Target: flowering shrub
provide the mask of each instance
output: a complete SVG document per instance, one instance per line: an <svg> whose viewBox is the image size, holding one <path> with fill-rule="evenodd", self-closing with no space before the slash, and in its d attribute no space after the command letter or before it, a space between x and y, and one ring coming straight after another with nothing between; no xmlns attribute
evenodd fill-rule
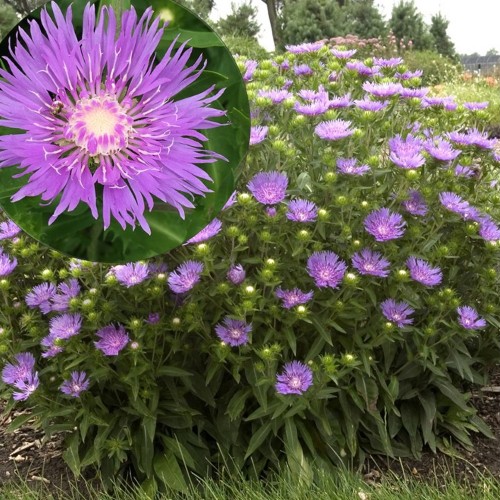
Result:
<svg viewBox="0 0 500 500"><path fill-rule="evenodd" d="M212 225L163 259L111 267L67 259L36 244L9 222L2 223L0 346L4 397L25 401L47 433L67 432L65 458L75 472L89 465L98 466L106 478L130 468L150 491L163 484L183 491L186 473L206 474L219 461L254 475L285 460L297 475L311 477L313 465L327 468L344 461L362 460L367 452L394 456L419 455L424 446L445 450L455 443L471 446L469 432L489 432L471 404L463 383L484 383L483 366L499 359L500 289L498 280L500 196L497 180L499 159L494 142L478 129L483 110L458 105L450 98L430 98L415 74L409 74L399 58L362 61L319 43L302 45L271 61L240 61L252 102L253 144L235 194ZM14 429L29 417L24 414L11 424Z"/></svg>

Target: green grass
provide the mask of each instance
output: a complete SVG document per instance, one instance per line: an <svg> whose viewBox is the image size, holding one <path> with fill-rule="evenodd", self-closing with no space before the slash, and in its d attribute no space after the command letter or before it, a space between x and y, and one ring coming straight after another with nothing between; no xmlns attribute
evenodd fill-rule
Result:
<svg viewBox="0 0 500 500"><path fill-rule="evenodd" d="M246 481L239 477L227 478L216 480L200 480L198 485L192 484L190 492L184 495L174 493L157 496L158 500L312 500L430 500L434 499L447 500L498 500L500 496L500 482L492 477L477 473L474 483L460 482L454 478L452 471L444 471L425 481L412 477L398 477L394 475L384 475L380 484L369 485L357 474L339 470L338 474L321 476L315 485L298 484L289 474L283 474L265 483ZM89 492L81 493L74 484L68 491L51 494L45 485L36 490L31 488L26 482L21 481L16 484L4 485L0 488L0 500L49 500L54 499L63 500L150 500L148 496L139 488L119 486L111 493L104 493L86 483Z"/></svg>

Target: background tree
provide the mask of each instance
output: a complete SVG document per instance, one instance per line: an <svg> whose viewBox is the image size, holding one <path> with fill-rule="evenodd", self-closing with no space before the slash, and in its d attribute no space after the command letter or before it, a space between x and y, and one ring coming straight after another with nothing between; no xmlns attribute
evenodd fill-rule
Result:
<svg viewBox="0 0 500 500"><path fill-rule="evenodd" d="M435 50L440 54L451 58L452 59L457 59L457 56L454 45L447 33L449 22L439 13L431 17L431 25L429 30L433 38L434 46Z"/></svg>
<svg viewBox="0 0 500 500"><path fill-rule="evenodd" d="M388 29L385 21L381 13L374 4L374 0L351 0L344 8L346 23L346 33L355 34L362 38L372 38L383 37L387 35Z"/></svg>
<svg viewBox="0 0 500 500"><path fill-rule="evenodd" d="M433 38L424 22L422 14L417 9L413 0L401 0L400 3L393 7L391 18L389 22L389 27L399 42L406 44L411 40L413 44L413 48L417 50L429 50L433 48Z"/></svg>
<svg viewBox="0 0 500 500"><path fill-rule="evenodd" d="M213 9L216 0L175 0L180 4L185 6L190 9L195 13L201 18L206 21L209 19L210 14Z"/></svg>
<svg viewBox="0 0 500 500"><path fill-rule="evenodd" d="M232 12L227 17L219 20L216 25L218 33L221 37L228 36L234 36L251 38L255 39L260 30L260 25L257 21L257 9L250 3L245 3L238 6L233 3L231 5Z"/></svg>
<svg viewBox="0 0 500 500"><path fill-rule="evenodd" d="M0 40L4 38L12 28L16 25L19 20L15 10L12 6L5 3L4 0L0 0Z"/></svg>
<svg viewBox="0 0 500 500"><path fill-rule="evenodd" d="M266 4L274 43L277 50L278 50L284 47L282 39L282 29L280 19L282 12L283 8L284 0L261 0Z"/></svg>

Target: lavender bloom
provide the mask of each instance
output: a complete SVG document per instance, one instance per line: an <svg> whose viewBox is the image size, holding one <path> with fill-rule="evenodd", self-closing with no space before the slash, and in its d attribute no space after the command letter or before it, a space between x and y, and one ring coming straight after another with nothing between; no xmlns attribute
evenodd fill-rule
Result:
<svg viewBox="0 0 500 500"><path fill-rule="evenodd" d="M323 85L320 85L317 91L307 89L303 89L298 92L298 96L307 101L314 101L319 100L321 101L328 100L328 92L325 91Z"/></svg>
<svg viewBox="0 0 500 500"><path fill-rule="evenodd" d="M338 77L339 76L337 71L332 71L329 75L328 80L329 82L333 82L337 81Z"/></svg>
<svg viewBox="0 0 500 500"><path fill-rule="evenodd" d="M381 98L385 98L393 96L399 94L404 87L399 83L387 82L389 83L381 83L365 82L363 85L363 90L376 97Z"/></svg>
<svg viewBox="0 0 500 500"><path fill-rule="evenodd" d="M149 313L148 317L145 322L151 325L159 323L159 322L161 318L160 313Z"/></svg>
<svg viewBox="0 0 500 500"><path fill-rule="evenodd" d="M330 109L336 109L348 107L352 105L351 97L350 93L343 96L336 96L331 99L328 103L329 110Z"/></svg>
<svg viewBox="0 0 500 500"><path fill-rule="evenodd" d="M139 284L145 280L149 277L149 268L148 264L140 262L135 263L128 263L124 265L113 266L110 271L115 275L119 283L129 288Z"/></svg>
<svg viewBox="0 0 500 500"><path fill-rule="evenodd" d="M452 192L443 192L439 194L439 199L442 205L447 209L462 216L465 219L472 219L479 215L479 212L473 207L465 200L458 195Z"/></svg>
<svg viewBox="0 0 500 500"><path fill-rule="evenodd" d="M357 176L361 176L370 171L370 167L367 165L357 165L358 161L356 158L338 158L336 163L338 171L343 174Z"/></svg>
<svg viewBox="0 0 500 500"><path fill-rule="evenodd" d="M441 161L450 161L456 158L460 153L460 151L454 150L449 142L440 139L426 141L424 145L425 148L428 153L435 158Z"/></svg>
<svg viewBox="0 0 500 500"><path fill-rule="evenodd" d="M262 172L255 175L250 181L247 186L250 191L259 203L270 205L278 204L285 198L288 181L286 174L275 171L271 171L269 172Z"/></svg>
<svg viewBox="0 0 500 500"><path fill-rule="evenodd" d="M229 208L235 204L237 200L237 191L234 191L229 198L225 204L222 209L223 211Z"/></svg>
<svg viewBox="0 0 500 500"><path fill-rule="evenodd" d="M35 362L34 356L31 353L26 352L15 355L16 363L12 364L10 363L6 364L2 371L2 381L6 384L13 385L21 381L27 381L34 370Z"/></svg>
<svg viewBox="0 0 500 500"><path fill-rule="evenodd" d="M168 282L170 289L177 294L184 293L192 289L200 280L200 276L205 266L200 262L190 260L178 266L176 270L169 275Z"/></svg>
<svg viewBox="0 0 500 500"><path fill-rule="evenodd" d="M382 67L386 68L390 68L395 67L403 63L403 59L401 57L389 58L390 59L374 57L373 60L373 64Z"/></svg>
<svg viewBox="0 0 500 500"><path fill-rule="evenodd" d="M101 329L96 332L96 335L101 339L94 342L95 347L101 351L107 356L117 356L123 348L125 348L130 339L125 329L122 325L115 326L113 325L109 325Z"/></svg>
<svg viewBox="0 0 500 500"><path fill-rule="evenodd" d="M309 65L305 64L301 64L299 65L295 65L293 69L296 76L309 76L313 74L314 73L312 69Z"/></svg>
<svg viewBox="0 0 500 500"><path fill-rule="evenodd" d="M380 67L378 66L369 67L360 61L350 61L346 63L346 68L350 70L356 71L359 75L367 77L381 76Z"/></svg>
<svg viewBox="0 0 500 500"><path fill-rule="evenodd" d="M333 55L339 59L348 59L352 57L357 51L356 49L346 50L342 50L334 48L333 47L330 51Z"/></svg>
<svg viewBox="0 0 500 500"><path fill-rule="evenodd" d="M485 109L489 106L489 102L485 101L487 102L467 102L463 103L463 106L467 109L474 111Z"/></svg>
<svg viewBox="0 0 500 500"><path fill-rule="evenodd" d="M390 321L395 323L399 328L402 328L413 323L413 319L408 317L415 311L405 301L397 302L392 299L387 299L381 303L381 307L383 315Z"/></svg>
<svg viewBox="0 0 500 500"><path fill-rule="evenodd" d="M394 76L396 78L402 80L407 80L415 78L419 78L423 75L423 71L421 70L416 70L414 71L405 71L404 73L396 72Z"/></svg>
<svg viewBox="0 0 500 500"><path fill-rule="evenodd" d="M71 378L64 381L60 387L60 391L64 394L68 395L75 398L80 397L81 393L82 392L87 390L89 386L89 380L85 371L73 371L71 374Z"/></svg>
<svg viewBox="0 0 500 500"><path fill-rule="evenodd" d="M275 217L277 215L277 211L275 207L269 206L267 207L266 208L266 215L271 218Z"/></svg>
<svg viewBox="0 0 500 500"><path fill-rule="evenodd" d="M422 99L421 106L423 108L434 106L436 107L441 106L447 108L449 110L453 110L450 108L456 108L456 104L454 102L452 97L447 96L445 97L425 97Z"/></svg>
<svg viewBox="0 0 500 500"><path fill-rule="evenodd" d="M0 247L0 278L10 275L17 266L17 258L10 259L8 254L3 253L2 247Z"/></svg>
<svg viewBox="0 0 500 500"><path fill-rule="evenodd" d="M215 326L215 330L218 337L224 342L234 347L246 344L248 341L248 334L252 331L252 326L243 321L233 319L226 317L221 325L220 323Z"/></svg>
<svg viewBox="0 0 500 500"><path fill-rule="evenodd" d="M258 64L258 62L254 60L248 60L244 62L245 70L245 71L243 75L243 80L246 82L252 80L254 73L257 68Z"/></svg>
<svg viewBox="0 0 500 500"><path fill-rule="evenodd" d="M311 369L306 365L298 361L293 361L284 365L284 371L280 374L277 375L277 382L275 385L277 392L284 395L291 394L295 394L302 395L313 384L313 374Z"/></svg>
<svg viewBox="0 0 500 500"><path fill-rule="evenodd" d="M410 190L408 199L402 202L402 205L405 210L412 215L419 216L425 216L428 211L428 207L422 195L418 191L414 190Z"/></svg>
<svg viewBox="0 0 500 500"><path fill-rule="evenodd" d="M312 202L307 200L301 199L291 201L288 205L288 211L285 216L290 220L297 222L311 222L317 219L317 209L316 205Z"/></svg>
<svg viewBox="0 0 500 500"><path fill-rule="evenodd" d="M315 100L307 104L302 104L297 101L294 105L294 109L297 113L308 116L316 116L325 113L329 108L329 100Z"/></svg>
<svg viewBox="0 0 500 500"><path fill-rule="evenodd" d="M455 167L454 173L456 177L463 177L470 178L475 176L476 175L476 171L472 168L468 166L460 165L460 164Z"/></svg>
<svg viewBox="0 0 500 500"><path fill-rule="evenodd" d="M44 359L55 357L56 355L61 353L64 349L60 346L52 343L53 339L49 336L47 336L42 339L41 344L42 346L47 347L47 350L44 350L41 355Z"/></svg>
<svg viewBox="0 0 500 500"><path fill-rule="evenodd" d="M255 145L264 141L268 133L269 128L266 126L253 126L252 128L251 126L250 141L250 145Z"/></svg>
<svg viewBox="0 0 500 500"><path fill-rule="evenodd" d="M408 258L406 263L410 272L410 275L412 279L426 286L432 287L440 284L442 280L442 273L439 267L433 267L429 265L429 263L424 260L412 256Z"/></svg>
<svg viewBox="0 0 500 500"><path fill-rule="evenodd" d="M235 285L239 285L240 284L244 281L246 277L246 273L244 269L241 264L236 264L238 265L232 265L227 274L227 277L229 281Z"/></svg>
<svg viewBox="0 0 500 500"><path fill-rule="evenodd" d="M489 241L495 241L500 240L500 227L488 216L483 216L479 218L480 227L479 230L479 234L484 240Z"/></svg>
<svg viewBox="0 0 500 500"><path fill-rule="evenodd" d="M422 153L422 149L423 145L421 140L408 133L408 135L404 140L399 134L389 140L389 146L390 152L389 157L393 163L401 168L408 169L413 169L421 167L425 163L425 159Z"/></svg>
<svg viewBox="0 0 500 500"><path fill-rule="evenodd" d="M79 283L77 279L72 278L65 282L59 284L57 288L57 292L51 299L51 310L60 312L68 310L70 300L75 297L80 293L81 289Z"/></svg>
<svg viewBox="0 0 500 500"><path fill-rule="evenodd" d="M315 281L316 286L320 288L329 287L334 289L338 287L344 276L347 267L346 263L339 258L334 252L328 251L316 252L309 257L307 264L307 272Z"/></svg>
<svg viewBox="0 0 500 500"><path fill-rule="evenodd" d="M284 290L280 287L278 287L275 292L276 297L282 300L282 304L285 309L290 309L298 305L304 304L308 302L313 298L314 291L304 292L298 288L296 288L289 290Z"/></svg>
<svg viewBox="0 0 500 500"><path fill-rule="evenodd" d="M0 223L0 240L11 238L17 235L21 230L13 221L9 220L5 221Z"/></svg>
<svg viewBox="0 0 500 500"><path fill-rule="evenodd" d="M285 49L289 52L294 54L298 54L315 52L319 50L324 46L325 42L323 41L318 41L311 43L304 43L297 45L285 45Z"/></svg>
<svg viewBox="0 0 500 500"><path fill-rule="evenodd" d="M367 111L377 112L382 110L386 108L389 104L389 100L383 101L374 101L366 98L362 100L355 100L354 102L357 107L362 110Z"/></svg>
<svg viewBox="0 0 500 500"><path fill-rule="evenodd" d="M428 94L429 90L428 88L403 88L400 93L401 98L422 98L426 96Z"/></svg>
<svg viewBox="0 0 500 500"><path fill-rule="evenodd" d="M78 313L74 313L70 314L64 314L51 318L49 325L49 334L54 339L67 339L78 334L80 332L82 323L82 316Z"/></svg>
<svg viewBox="0 0 500 500"><path fill-rule="evenodd" d="M217 217L198 233L186 242L185 245L190 244L200 243L208 240L217 235L221 231L222 227L222 223Z"/></svg>
<svg viewBox="0 0 500 500"><path fill-rule="evenodd" d="M472 146L474 145L483 149L494 149L496 142L494 139L490 140L486 132L482 133L475 128L464 133L460 132L452 132L448 134L449 138L454 142L461 145L468 146Z"/></svg>
<svg viewBox="0 0 500 500"><path fill-rule="evenodd" d="M24 401L28 399L31 394L35 392L39 385L39 379L38 372L34 372L29 374L27 378L23 380L20 380L13 385L18 391L13 392L13 399L16 401Z"/></svg>
<svg viewBox="0 0 500 500"><path fill-rule="evenodd" d="M354 130L350 128L352 122L338 119L337 120L333 120L321 122L315 127L315 134L322 139L333 141L345 138L351 136L354 132Z"/></svg>
<svg viewBox="0 0 500 500"><path fill-rule="evenodd" d="M360 274L381 277L387 277L390 272L390 262L383 257L381 253L366 248L356 253L352 257L352 265Z"/></svg>
<svg viewBox="0 0 500 500"><path fill-rule="evenodd" d="M50 301L56 294L56 288L54 284L50 283L43 283L36 286L26 295L25 300L29 308L39 308L42 313L46 314L52 310L52 307Z"/></svg>
<svg viewBox="0 0 500 500"><path fill-rule="evenodd" d="M372 212L365 218L364 225L366 231L376 238L374 240L381 242L399 238L404 235L406 223L400 214L393 212L386 208L382 208Z"/></svg>
<svg viewBox="0 0 500 500"><path fill-rule="evenodd" d="M258 91L258 97L262 97L269 98L275 104L279 104L293 96L293 94L284 89L280 89L264 90L262 89Z"/></svg>
<svg viewBox="0 0 500 500"><path fill-rule="evenodd" d="M478 312L473 307L467 306L463 306L456 309L459 316L459 321L460 325L466 329L471 330L477 330L486 327L486 322L483 318L479 316Z"/></svg>
<svg viewBox="0 0 500 500"><path fill-rule="evenodd" d="M0 81L0 114L3 126L18 129L23 133L0 135L0 168L19 164L29 178L24 186L12 196L14 202L29 196L41 197L44 202L58 202L49 223L53 223L61 213L74 210L80 202L87 204L95 220L101 215L106 229L113 218L124 228L138 224L147 234L151 232L143 212L153 210L155 198L173 206L183 218L185 208L193 208L192 197L211 191L203 182L212 180L199 164L211 163L223 157L203 148L206 138L200 131L222 125L211 119L224 116L226 112L209 106L222 94L223 90L212 95L213 86L191 97L175 100L176 96L203 74L203 58L199 58L190 66L185 66L192 52L185 43L175 50L176 39L156 63L157 48L164 30L152 8L147 8L139 20L134 8L124 11L118 20L112 6L101 7L97 13L94 5L86 4L83 15L83 35L78 38L73 25L71 6L65 13L53 2L53 20L44 7L39 21L31 20L29 29L14 40L11 57ZM102 190L102 207L97 205L97 190Z"/></svg>

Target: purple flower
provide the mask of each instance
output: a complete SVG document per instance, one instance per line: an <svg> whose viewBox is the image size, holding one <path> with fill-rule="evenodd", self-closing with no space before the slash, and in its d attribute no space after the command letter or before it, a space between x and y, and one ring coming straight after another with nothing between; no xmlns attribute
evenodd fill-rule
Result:
<svg viewBox="0 0 500 500"><path fill-rule="evenodd" d="M253 77L253 75L258 66L258 62L254 60L246 60L244 64L245 68L245 71L243 75L243 80L246 82L250 81Z"/></svg>
<svg viewBox="0 0 500 500"><path fill-rule="evenodd" d="M454 172L456 177L463 177L470 178L475 176L476 175L476 171L472 168L468 166L460 165L460 164L455 167L455 168Z"/></svg>
<svg viewBox="0 0 500 500"><path fill-rule="evenodd" d="M403 88L400 93L401 98L422 98L426 96L430 89L426 88Z"/></svg>
<svg viewBox="0 0 500 500"><path fill-rule="evenodd" d="M215 218L204 228L198 233L186 242L185 245L190 244L200 243L208 240L217 235L221 231L222 227L222 222L217 218Z"/></svg>
<svg viewBox="0 0 500 500"><path fill-rule="evenodd" d="M410 272L410 275L412 279L426 286L432 287L440 284L442 280L442 272L439 267L432 267L429 263L424 260L412 256L407 259L406 263Z"/></svg>
<svg viewBox="0 0 500 500"><path fill-rule="evenodd" d="M348 94L347 94L343 96L336 96L329 100L328 105L329 109L335 109L344 108L348 107L352 105L351 96L349 92Z"/></svg>
<svg viewBox="0 0 500 500"><path fill-rule="evenodd" d="M125 286L128 288L139 284L145 280L149 277L149 268L148 264L140 262L135 263L128 263L123 265L119 265L113 266L110 270L115 276L120 284Z"/></svg>
<svg viewBox="0 0 500 500"><path fill-rule="evenodd" d="M297 113L308 116L315 116L320 115L326 112L329 108L329 100L320 100L318 99L306 104L302 104L297 101L294 105L294 109Z"/></svg>
<svg viewBox="0 0 500 500"><path fill-rule="evenodd" d="M70 300L75 297L80 293L81 289L79 283L77 279L71 278L66 282L60 283L57 288L57 292L51 299L51 310L60 312L68 310Z"/></svg>
<svg viewBox="0 0 500 500"><path fill-rule="evenodd" d="M240 284L244 281L246 277L246 273L244 269L241 264L236 264L238 265L232 265L229 270L227 274L227 277L229 281L235 285L239 285Z"/></svg>
<svg viewBox="0 0 500 500"><path fill-rule="evenodd" d="M324 46L325 42L323 41L318 41L311 43L304 43L297 45L285 45L285 49L289 52L294 54L298 54L315 52L319 50Z"/></svg>
<svg viewBox="0 0 500 500"><path fill-rule="evenodd" d="M78 334L80 332L82 323L82 316L78 313L74 313L70 314L64 314L51 318L49 325L49 334L54 339L67 339Z"/></svg>
<svg viewBox="0 0 500 500"><path fill-rule="evenodd" d="M74 210L80 202L87 204L95 220L101 215L106 229L114 218L123 227L140 225L148 235L151 231L143 212L154 209L155 198L174 207L183 218L185 208L193 208L192 197L211 191L203 182L212 180L199 164L214 162L222 156L203 148L206 137L199 131L222 125L211 119L224 116L225 112L210 106L224 91L212 94L213 86L191 97L174 98L203 74L204 62L201 56L190 66L185 66L193 52L184 42L176 49L174 40L162 58L157 51L164 29L152 8L147 8L139 20L134 8L127 10L117 19L112 6L104 6L96 13L95 5L87 4L83 14L83 33L79 40L73 25L71 6L64 14L55 3L51 5L54 21L44 8L39 21L31 20L29 30L13 40L10 60L0 82L0 114L3 126L19 129L22 133L0 135L0 167L20 165L29 180L12 198L14 202L29 196L40 197L45 202L57 202L50 224L62 213ZM97 207L97 191L102 190L102 207Z"/></svg>
<svg viewBox="0 0 500 500"><path fill-rule="evenodd" d="M496 140L492 139L488 139L488 135L486 132L482 133L475 128L464 133L460 132L452 132L448 134L448 137L454 142L461 145L468 146L476 146L485 149L493 149L496 144Z"/></svg>
<svg viewBox="0 0 500 500"><path fill-rule="evenodd" d="M395 323L399 328L403 328L405 326L413 323L413 319L408 317L415 311L405 301L397 302L392 299L387 299L381 303L381 307L383 315L390 321Z"/></svg>
<svg viewBox="0 0 500 500"><path fill-rule="evenodd" d="M337 288L342 280L347 268L346 263L339 258L334 252L328 251L316 252L309 257L307 264L307 272L315 281L316 286L320 288L324 287Z"/></svg>
<svg viewBox="0 0 500 500"><path fill-rule="evenodd" d="M393 96L399 94L404 87L399 83L390 82L382 83L365 82L362 87L365 91L374 96L380 98L385 98Z"/></svg>
<svg viewBox="0 0 500 500"><path fill-rule="evenodd" d="M356 158L338 158L336 163L338 171L343 174L357 176L361 176L370 171L370 167L367 165L357 165L358 161Z"/></svg>
<svg viewBox="0 0 500 500"><path fill-rule="evenodd" d="M11 238L17 235L21 230L13 221L9 220L5 221L0 223L0 240Z"/></svg>
<svg viewBox="0 0 500 500"><path fill-rule="evenodd" d="M267 207L266 208L266 215L271 218L273 218L277 215L277 211L275 207L269 206Z"/></svg>
<svg viewBox="0 0 500 500"><path fill-rule="evenodd" d="M421 140L408 133L408 135L404 140L399 134L389 140L389 146L390 152L389 157L393 163L402 168L407 169L414 169L420 167L426 162L422 152L423 145Z"/></svg>
<svg viewBox="0 0 500 500"><path fill-rule="evenodd" d="M2 371L2 381L6 384L12 385L22 381L27 381L34 370L35 362L34 356L31 353L25 352L23 353L18 353L15 357L16 362L13 364L10 363L6 364Z"/></svg>
<svg viewBox="0 0 500 500"><path fill-rule="evenodd" d="M75 398L80 397L81 392L86 391L89 386L89 380L85 371L73 371L71 374L71 378L64 381L60 387L60 391L65 394Z"/></svg>
<svg viewBox="0 0 500 500"><path fill-rule="evenodd" d="M159 322L161 318L160 313L149 313L148 317L145 322L151 325L159 323Z"/></svg>
<svg viewBox="0 0 500 500"><path fill-rule="evenodd" d="M309 65L305 64L302 64L298 65L294 65L293 70L296 76L309 76L313 74L314 73L312 69Z"/></svg>
<svg viewBox="0 0 500 500"><path fill-rule="evenodd" d="M352 257L352 265L360 274L381 277L387 277L390 272L390 262L383 257L381 253L366 248L356 253Z"/></svg>
<svg viewBox="0 0 500 500"><path fill-rule="evenodd" d="M34 372L29 374L27 378L23 380L20 380L13 385L18 391L13 392L13 399L17 401L24 401L28 399L31 394L35 392L39 385L39 379L38 372Z"/></svg>
<svg viewBox="0 0 500 500"><path fill-rule="evenodd" d="M50 301L56 294L56 288L54 284L50 283L43 283L36 286L26 295L25 300L29 308L39 308L42 313L46 314L52 310L52 307Z"/></svg>
<svg viewBox="0 0 500 500"><path fill-rule="evenodd" d="M317 219L317 209L316 205L312 202L307 200L301 199L291 201L288 205L288 211L285 216L290 220L297 222L311 222Z"/></svg>
<svg viewBox="0 0 500 500"><path fill-rule="evenodd" d="M54 341L53 340L50 335L45 337L44 337L41 342L41 346L47 347L47 350L44 350L41 355L44 359L55 357L56 355L61 353L64 349L60 346L52 343Z"/></svg>
<svg viewBox="0 0 500 500"><path fill-rule="evenodd" d="M253 126L252 128L251 126L250 141L250 145L255 145L264 141L268 133L269 128L266 126Z"/></svg>
<svg viewBox="0 0 500 500"><path fill-rule="evenodd" d="M284 365L284 370L281 374L277 374L277 382L275 386L278 393L283 394L296 394L300 395L306 391L313 384L313 374L311 369L306 365L298 361L293 361Z"/></svg>
<svg viewBox="0 0 500 500"><path fill-rule="evenodd" d="M425 216L428 211L428 207L422 195L418 191L414 190L410 190L408 199L402 202L402 205L405 210L412 215L419 216Z"/></svg>
<svg viewBox="0 0 500 500"><path fill-rule="evenodd" d="M115 326L113 325L109 325L101 329L96 332L96 335L101 339L94 342L95 347L101 351L107 356L117 356L123 348L125 348L130 339L125 329L122 325Z"/></svg>
<svg viewBox="0 0 500 500"><path fill-rule="evenodd" d="M443 97L425 97L422 99L421 106L423 108L432 107L436 107L441 106L446 108L444 109L452 110L456 108L456 104L454 102L453 98L449 96Z"/></svg>
<svg viewBox="0 0 500 500"><path fill-rule="evenodd" d="M226 210L235 204L237 200L237 191L233 191L233 192L225 204L222 208L223 211Z"/></svg>
<svg viewBox="0 0 500 500"><path fill-rule="evenodd" d="M456 309L459 316L458 320L461 326L469 330L477 330L486 327L486 322L483 318L479 316L478 312L473 307L467 306L463 306Z"/></svg>
<svg viewBox="0 0 500 500"><path fill-rule="evenodd" d="M370 99L366 99L360 100L355 100L354 102L357 107L362 110L366 111L377 112L385 108L389 105L389 100L383 101L375 101Z"/></svg>
<svg viewBox="0 0 500 500"><path fill-rule="evenodd" d="M245 321L237 320L226 317L221 325L220 323L215 326L215 330L218 337L224 342L232 346L238 346L246 344L248 341L248 334L251 332L252 328L251 324L247 324Z"/></svg>
<svg viewBox="0 0 500 500"><path fill-rule="evenodd" d="M258 91L258 97L266 97L270 99L274 104L278 104L289 98L290 98L294 95L285 89L276 89L266 90L262 89Z"/></svg>
<svg viewBox="0 0 500 500"><path fill-rule="evenodd" d="M337 120L333 120L321 122L315 127L315 134L322 139L333 141L345 138L351 136L354 132L354 130L350 128L352 122L338 119Z"/></svg>
<svg viewBox="0 0 500 500"><path fill-rule="evenodd" d="M465 219L472 219L476 218L479 214L478 210L473 207L465 200L455 193L451 192L443 192L439 194L439 199L442 205L447 209L462 216Z"/></svg>
<svg viewBox="0 0 500 500"><path fill-rule="evenodd" d="M378 66L369 67L360 61L350 61L346 63L346 68L350 70L356 71L359 75L367 77L381 76L380 67Z"/></svg>
<svg viewBox="0 0 500 500"><path fill-rule="evenodd" d="M484 240L489 241L495 241L500 240L500 227L492 220L490 216L484 215L478 218L480 226L479 230L479 234Z"/></svg>
<svg viewBox="0 0 500 500"><path fill-rule="evenodd" d="M298 92L298 96L307 101L317 101L315 100L324 101L328 101L328 92L324 90L323 85L320 85L317 91L307 89L303 89Z"/></svg>
<svg viewBox="0 0 500 500"><path fill-rule="evenodd" d="M421 70L416 70L414 71L405 71L404 73L396 72L394 76L396 78L403 80L407 80L415 78L419 78L423 75L423 71Z"/></svg>
<svg viewBox="0 0 500 500"><path fill-rule="evenodd" d="M176 294L184 293L192 289L200 280L200 276L205 266L200 262L190 260L178 266L174 272L170 273L168 280L169 287Z"/></svg>
<svg viewBox="0 0 500 500"><path fill-rule="evenodd" d="M403 63L403 59L401 57L389 58L390 59L374 57L373 60L373 64L382 67L386 68L390 68L395 67Z"/></svg>
<svg viewBox="0 0 500 500"><path fill-rule="evenodd" d="M437 159L441 161L450 161L456 158L460 153L460 151L455 150L450 143L444 140L440 139L426 141L424 146L427 152L432 156Z"/></svg>
<svg viewBox="0 0 500 500"><path fill-rule="evenodd" d="M17 260L15 257L11 260L9 255L4 253L2 247L0 247L0 277L4 277L10 275L17 266Z"/></svg>
<svg viewBox="0 0 500 500"><path fill-rule="evenodd" d="M247 186L250 191L259 203L270 205L278 204L285 198L288 181L286 174L275 171L271 171L269 172L262 172L255 175L250 181Z"/></svg>
<svg viewBox="0 0 500 500"><path fill-rule="evenodd" d="M489 102L485 101L487 102L467 102L463 103L463 106L467 109L473 111L485 109L489 106Z"/></svg>
<svg viewBox="0 0 500 500"><path fill-rule="evenodd" d="M343 50L335 48L333 48L330 50L333 55L339 59L348 59L352 57L358 51L355 49L347 50Z"/></svg>
<svg viewBox="0 0 500 500"><path fill-rule="evenodd" d="M298 288L296 288L289 290L284 290L280 287L278 287L275 292L276 297L282 300L282 304L285 309L290 309L298 305L304 304L310 301L313 297L314 291L304 292Z"/></svg>
<svg viewBox="0 0 500 500"><path fill-rule="evenodd" d="M393 212L386 208L382 208L372 212L365 218L364 225L366 231L376 238L374 240L381 242L399 238L404 235L406 223L400 214Z"/></svg>

